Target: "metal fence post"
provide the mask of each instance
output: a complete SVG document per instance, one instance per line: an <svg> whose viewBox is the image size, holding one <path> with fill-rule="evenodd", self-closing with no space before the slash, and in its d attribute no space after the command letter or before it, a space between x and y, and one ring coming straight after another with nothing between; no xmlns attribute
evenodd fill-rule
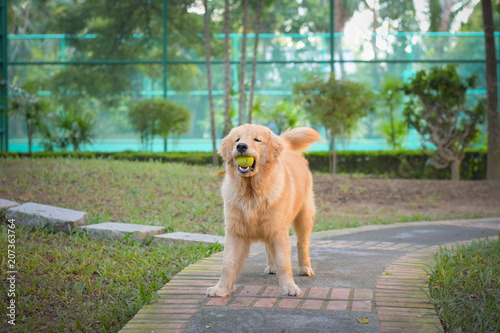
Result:
<svg viewBox="0 0 500 333"><path fill-rule="evenodd" d="M162 58L163 68L163 98L167 100L168 88L167 79L168 75L167 62L168 62L167 49L167 45L168 41L167 36L168 31L167 28L167 0L163 0L162 20L163 26L163 54ZM164 152L167 152L167 140L165 137L164 142Z"/></svg>
<svg viewBox="0 0 500 333"><path fill-rule="evenodd" d="M8 97L8 73L7 68L8 64L7 53L7 37L8 33L7 26L7 0L0 0L0 77L4 84L0 85L0 151L8 151L8 119L7 115Z"/></svg>
<svg viewBox="0 0 500 333"><path fill-rule="evenodd" d="M330 67L331 73L334 73L334 49L335 51L334 44L334 35L335 31L334 26L334 0L330 0Z"/></svg>

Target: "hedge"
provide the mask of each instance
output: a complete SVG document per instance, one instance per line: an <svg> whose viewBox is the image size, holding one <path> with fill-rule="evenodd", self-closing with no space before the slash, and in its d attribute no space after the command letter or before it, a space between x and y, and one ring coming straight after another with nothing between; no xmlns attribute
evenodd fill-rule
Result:
<svg viewBox="0 0 500 333"><path fill-rule="evenodd" d="M338 152L337 156L339 173L362 174L376 176L384 176L396 178L431 179L450 179L450 168L437 169L427 164L428 157L421 149L412 151L372 151ZM126 151L113 153L105 152L36 152L31 154L14 152L0 152L0 157L37 158L68 158L91 159L106 159L140 161L178 162L194 165L212 165L212 154L203 152L183 152L161 153L139 152ZM461 166L461 180L473 180L486 179L486 164L487 152L483 149L477 150L468 150ZM304 154L309 162L312 171L329 173L328 152L312 152ZM219 156L219 163L223 162Z"/></svg>
<svg viewBox="0 0 500 333"><path fill-rule="evenodd" d="M378 176L385 176L395 178L430 179L451 179L450 168L441 169L437 169L427 164L428 156L421 150L414 150L410 151L381 151L377 152L373 151L337 152L338 173L355 173ZM464 159L461 164L461 170L460 175L462 180L477 180L486 178L486 163L487 151L482 150L471 150L467 151ZM322 172L329 172L328 152L320 152L316 153L307 153L306 157L309 161L311 170Z"/></svg>

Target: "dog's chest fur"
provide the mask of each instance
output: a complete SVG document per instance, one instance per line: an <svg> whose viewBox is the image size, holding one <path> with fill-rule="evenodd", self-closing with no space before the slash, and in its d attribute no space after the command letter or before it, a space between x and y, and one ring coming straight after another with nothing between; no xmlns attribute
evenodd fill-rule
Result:
<svg viewBox="0 0 500 333"><path fill-rule="evenodd" d="M233 232L243 237L249 237L254 240L260 240L273 236L267 234L269 230L276 229L267 227L268 223L273 223L276 214L286 214L285 211L273 209L276 204L287 196L285 192L292 193L295 192L285 188L284 173L274 173L275 176L271 182L263 181L257 177L253 179L244 179L227 176L222 187L222 193L225 207L226 225L228 232ZM267 187L262 185L267 183ZM281 203L280 207L284 207Z"/></svg>

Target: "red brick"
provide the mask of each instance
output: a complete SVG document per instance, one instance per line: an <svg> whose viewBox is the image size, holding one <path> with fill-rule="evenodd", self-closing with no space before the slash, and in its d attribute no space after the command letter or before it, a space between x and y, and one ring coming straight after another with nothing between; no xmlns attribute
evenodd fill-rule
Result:
<svg viewBox="0 0 500 333"><path fill-rule="evenodd" d="M377 311L380 315L381 314L385 312L399 311L415 313L425 315L434 315L435 313L434 309L419 308L399 307L395 307L377 306Z"/></svg>
<svg viewBox="0 0 500 333"><path fill-rule="evenodd" d="M261 297L275 297L280 295L281 294L281 290L280 287L276 286L268 286L265 290L261 295Z"/></svg>
<svg viewBox="0 0 500 333"><path fill-rule="evenodd" d="M379 321L389 322L405 322L403 323L410 322L414 323L433 324L440 325L440 321L437 317L433 318L427 317L418 317L412 316L414 317L405 316L407 317L401 316L380 316L379 314Z"/></svg>
<svg viewBox="0 0 500 333"><path fill-rule="evenodd" d="M332 299L338 299L345 300L349 299L350 289L342 288L333 288L331 296Z"/></svg>
<svg viewBox="0 0 500 333"><path fill-rule="evenodd" d="M323 299L327 297L329 290L329 288L326 288L312 287L308 295L308 298L321 298Z"/></svg>
<svg viewBox="0 0 500 333"><path fill-rule="evenodd" d="M257 296L259 292L263 287L264 286L258 285L246 285L248 286L244 286L243 291L242 289L239 293L240 296Z"/></svg>
<svg viewBox="0 0 500 333"><path fill-rule="evenodd" d="M424 297L377 297L377 301L382 302L386 302L405 303L426 303L430 302L428 298Z"/></svg>
<svg viewBox="0 0 500 333"><path fill-rule="evenodd" d="M200 304L205 300L200 298L198 299L182 299L168 298L158 299L157 303L162 304L176 304L180 306L185 305L193 305Z"/></svg>
<svg viewBox="0 0 500 333"><path fill-rule="evenodd" d="M380 327L389 327L400 328L402 331L406 332L407 329L415 328L416 329L429 329L434 330L431 332L436 332L436 326L441 326L436 324L430 323L423 323L401 322L391 322L379 321Z"/></svg>
<svg viewBox="0 0 500 333"><path fill-rule="evenodd" d="M372 306L371 302L357 301L353 301L352 306L352 311L359 312L371 312L372 310Z"/></svg>
<svg viewBox="0 0 500 333"><path fill-rule="evenodd" d="M359 289L358 290L354 290L354 294L353 299L356 300L372 300L373 298L373 290Z"/></svg>
<svg viewBox="0 0 500 333"><path fill-rule="evenodd" d="M254 299L253 297L236 297L234 301L232 302L230 306L235 307L247 307L251 305Z"/></svg>
<svg viewBox="0 0 500 333"><path fill-rule="evenodd" d="M381 306L382 307L401 307L418 308L422 308L429 309L433 308L432 304L428 303L405 303L385 302L381 302L377 300L376 303L377 307Z"/></svg>
<svg viewBox="0 0 500 333"><path fill-rule="evenodd" d="M192 314L141 314L137 313L134 317L133 320L137 320L138 319L142 320L146 320L150 319L155 320L159 318L161 315L161 319L165 321L175 320L184 319L189 319L194 315Z"/></svg>
<svg viewBox="0 0 500 333"><path fill-rule="evenodd" d="M278 308L286 308L290 309L294 308L299 304L301 300L299 299L292 298L288 299L283 299L278 306Z"/></svg>
<svg viewBox="0 0 500 333"><path fill-rule="evenodd" d="M205 305L210 306L225 306L229 300L231 298L229 297L213 297L215 298L211 298L209 302Z"/></svg>
<svg viewBox="0 0 500 333"><path fill-rule="evenodd" d="M330 301L327 306L326 309L327 310L333 310L344 311L347 309L348 301Z"/></svg>
<svg viewBox="0 0 500 333"><path fill-rule="evenodd" d="M305 309L318 310L320 309L324 302L323 300L306 300L301 307L301 309Z"/></svg>
<svg viewBox="0 0 500 333"><path fill-rule="evenodd" d="M407 328L403 329L395 327L380 327L380 333L399 333L403 332L408 333L434 333L438 330L436 328L432 329L425 329Z"/></svg>
<svg viewBox="0 0 500 333"><path fill-rule="evenodd" d="M180 329L181 331L187 327L189 323L188 321L175 323L169 323L151 322L147 321L149 322L133 323L131 322L124 326L121 331L126 332L135 330L143 332L150 331L160 332L166 330L170 332L175 329Z"/></svg>
<svg viewBox="0 0 500 333"><path fill-rule="evenodd" d="M177 313L186 314L190 313L192 314L197 312L199 308L179 308L171 306L152 306L154 307L147 308L143 308L137 313L144 314L164 314L162 313L168 314Z"/></svg>
<svg viewBox="0 0 500 333"><path fill-rule="evenodd" d="M257 307L271 308L274 305L277 300L277 298L261 298L252 306Z"/></svg>
<svg viewBox="0 0 500 333"><path fill-rule="evenodd" d="M403 309L397 308L393 308L390 310L385 310L383 311L379 309L381 308L377 308L377 312L379 316L379 318L384 317L397 317L402 319L403 320L410 317L425 318L433 318L435 317L435 313L421 312L416 312L406 311Z"/></svg>

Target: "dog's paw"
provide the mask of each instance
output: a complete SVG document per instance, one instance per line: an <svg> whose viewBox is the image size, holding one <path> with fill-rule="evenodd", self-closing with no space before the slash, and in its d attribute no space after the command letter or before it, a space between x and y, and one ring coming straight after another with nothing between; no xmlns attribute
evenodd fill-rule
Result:
<svg viewBox="0 0 500 333"><path fill-rule="evenodd" d="M314 274L314 272L311 267L307 266L303 266L305 267L299 267L299 272L297 273L301 276L313 276Z"/></svg>
<svg viewBox="0 0 500 333"><path fill-rule="evenodd" d="M266 274L276 274L276 268L275 270L274 266L267 266L264 272Z"/></svg>
<svg viewBox="0 0 500 333"><path fill-rule="evenodd" d="M296 296L298 296L302 294L302 292L298 286L294 283L287 286L281 287L281 295Z"/></svg>
<svg viewBox="0 0 500 333"><path fill-rule="evenodd" d="M215 286L216 287L211 287L207 289L207 293L206 293L208 297L226 297L229 295L230 291L226 289L225 289Z"/></svg>

